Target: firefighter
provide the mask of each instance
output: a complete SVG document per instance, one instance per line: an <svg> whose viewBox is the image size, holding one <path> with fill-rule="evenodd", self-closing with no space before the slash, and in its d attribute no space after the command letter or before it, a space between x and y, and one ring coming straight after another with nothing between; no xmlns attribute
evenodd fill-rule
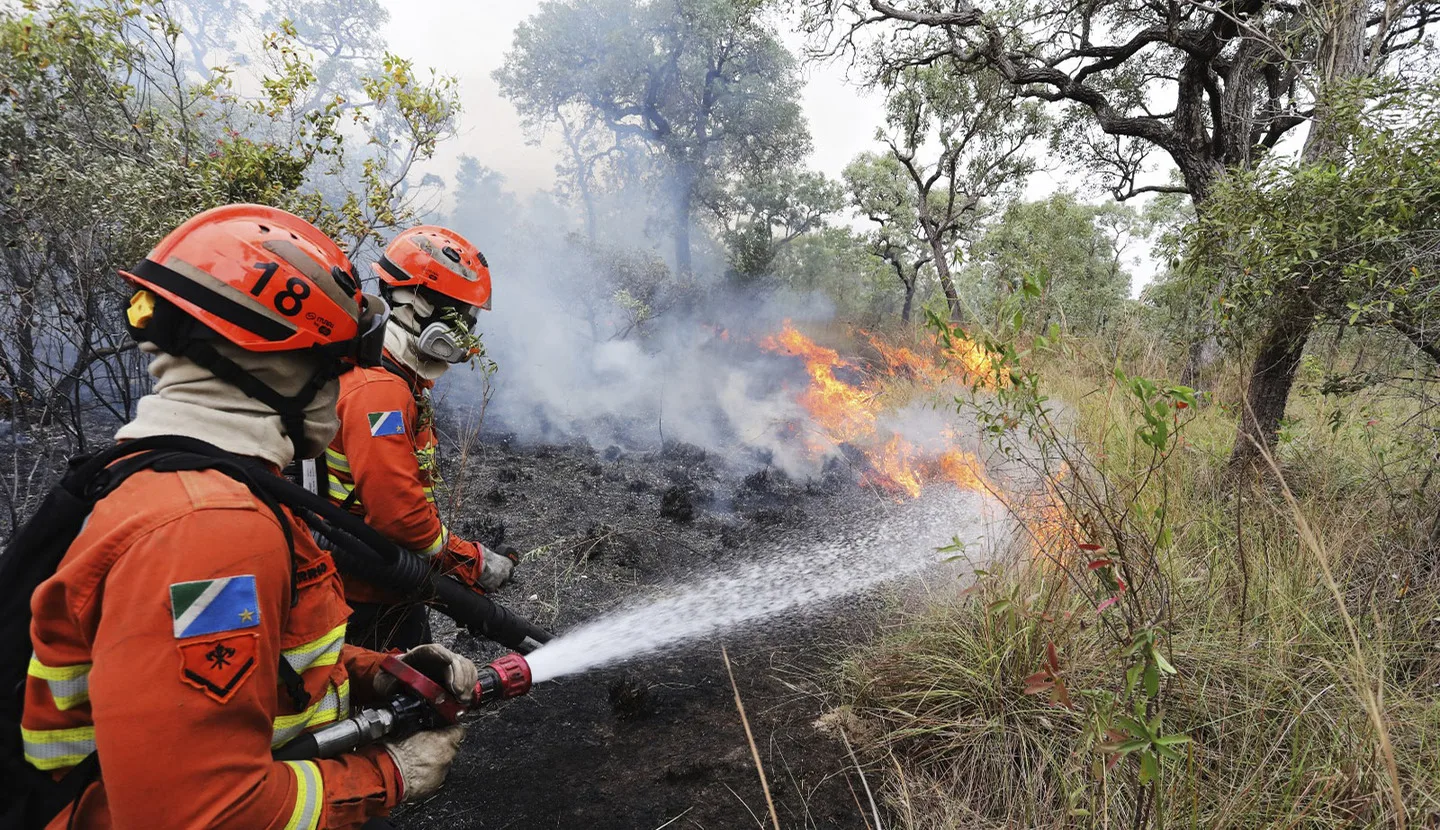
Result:
<svg viewBox="0 0 1440 830"><path fill-rule="evenodd" d="M58 777L75 766L101 773L49 826L53 828L160 827L303 828L359 826L439 787L463 735L460 727L425 732L330 760L273 762L272 748L376 698L394 680L378 670L382 655L346 644L347 609L333 561L285 507L261 501L248 486L215 469L165 471L136 471L98 503L56 570L33 594L32 648L22 720L25 759ZM289 212L253 205L231 205L202 213L177 228L125 277L138 288L127 312L131 330L148 356L155 385L117 440L184 434L265 465L257 474L277 474L293 455L318 456L338 429L335 405L343 362L379 358L385 303L364 295L346 255L317 229ZM470 661L434 645L403 658L462 696L473 690L477 670Z"/></svg>
<svg viewBox="0 0 1440 830"><path fill-rule="evenodd" d="M478 351L473 331L480 310L490 308L491 282L487 262L479 250L457 233L437 226L419 226L398 234L374 268L393 313L385 331L385 353L381 368L360 368L342 375L338 408L341 427L324 456L324 485L332 501L365 518L369 525L400 546L434 562L434 566L479 591L495 591L508 581L517 555L494 551L456 535L443 524L436 502L436 446L430 388L452 365L467 361ZM346 596L354 611L350 628L356 642L378 650L413 647L432 639L424 605L401 603L390 591L346 576Z"/></svg>

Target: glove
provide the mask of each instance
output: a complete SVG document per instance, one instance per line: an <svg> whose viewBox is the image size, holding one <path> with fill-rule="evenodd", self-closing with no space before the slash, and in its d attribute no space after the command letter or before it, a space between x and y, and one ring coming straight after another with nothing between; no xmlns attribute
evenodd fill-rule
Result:
<svg viewBox="0 0 1440 830"><path fill-rule="evenodd" d="M479 579L480 587L487 592L495 592L509 582L519 557L518 552L513 548L506 548L502 554L481 545L481 573Z"/></svg>
<svg viewBox="0 0 1440 830"><path fill-rule="evenodd" d="M427 797L439 789L458 750L464 735L464 726L457 724L442 729L422 731L399 741L386 741L381 744L398 768L401 786L400 801L411 802Z"/></svg>
<svg viewBox="0 0 1440 830"><path fill-rule="evenodd" d="M473 702L475 687L479 680L478 669L473 661L438 644L425 644L412 649L401 656L401 660L445 688L465 705ZM399 680L382 670L372 683L376 695L387 697L394 692Z"/></svg>

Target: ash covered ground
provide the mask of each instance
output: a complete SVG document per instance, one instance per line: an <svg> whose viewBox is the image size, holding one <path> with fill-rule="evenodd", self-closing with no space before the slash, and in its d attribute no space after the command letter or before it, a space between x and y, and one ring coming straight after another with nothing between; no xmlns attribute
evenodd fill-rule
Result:
<svg viewBox="0 0 1440 830"><path fill-rule="evenodd" d="M874 592L778 620L766 621L670 652L537 686L531 695L494 707L472 722L462 753L441 795L396 813L398 825L413 828L734 828L768 824L765 803L720 653L720 642L727 644L783 827L862 828L863 792L842 743L816 729L830 659L874 630L884 603ZM455 529L488 545L511 544L529 555L499 599L559 634L655 587L683 583L716 566L759 558L778 547L844 532L843 526L894 503L857 483L856 469L838 457L818 476L802 482L755 463L725 462L691 445L672 443L652 453L576 444L523 446L503 435L483 437L464 466L448 474L455 507L445 506ZM437 616L437 638L480 660L494 659L503 650L454 629Z"/></svg>

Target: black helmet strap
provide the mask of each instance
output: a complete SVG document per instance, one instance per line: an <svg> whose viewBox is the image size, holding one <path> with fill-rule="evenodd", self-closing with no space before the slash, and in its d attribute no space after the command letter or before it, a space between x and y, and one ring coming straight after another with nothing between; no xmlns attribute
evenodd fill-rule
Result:
<svg viewBox="0 0 1440 830"><path fill-rule="evenodd" d="M151 342L168 354L189 359L250 397L263 403L278 414L297 458L301 458L304 433L305 411L322 388L340 373L341 364L319 368L295 394L286 396L261 381L234 361L219 352L213 343L214 332L163 298L157 298L154 316L144 328L126 325L136 342Z"/></svg>

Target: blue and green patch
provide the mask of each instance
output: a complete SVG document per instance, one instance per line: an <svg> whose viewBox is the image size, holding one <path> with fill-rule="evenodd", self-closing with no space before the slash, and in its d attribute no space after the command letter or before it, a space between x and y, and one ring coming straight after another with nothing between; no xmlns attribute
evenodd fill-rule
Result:
<svg viewBox="0 0 1440 830"><path fill-rule="evenodd" d="M255 576L250 574L223 578L176 583L169 586L175 639L179 639L251 628L260 625L260 615Z"/></svg>
<svg viewBox="0 0 1440 830"><path fill-rule="evenodd" d="M403 435L406 431L402 412L397 410L392 411L374 412L367 414L371 437L382 437L394 435Z"/></svg>

